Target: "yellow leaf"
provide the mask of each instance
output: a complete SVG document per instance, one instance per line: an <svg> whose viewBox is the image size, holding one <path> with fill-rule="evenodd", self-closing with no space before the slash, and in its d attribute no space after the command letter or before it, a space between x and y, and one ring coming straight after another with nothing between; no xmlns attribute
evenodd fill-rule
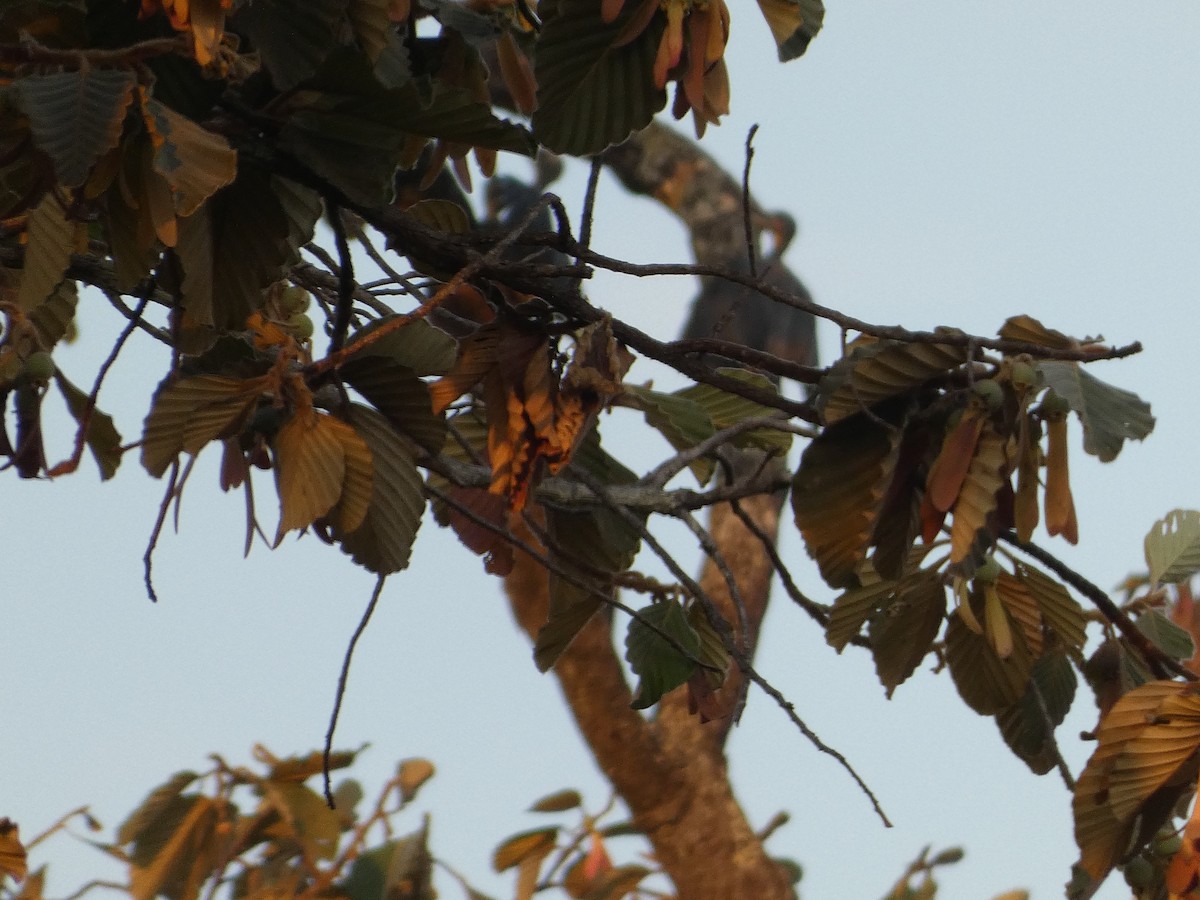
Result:
<svg viewBox="0 0 1200 900"><path fill-rule="evenodd" d="M341 497L346 473L346 460L338 426L349 427L329 417L308 408L299 410L280 428L273 444L277 491L280 499L281 517L274 545L278 545L288 531L307 527L331 510Z"/></svg>
<svg viewBox="0 0 1200 900"><path fill-rule="evenodd" d="M372 453L364 440L351 425L339 419L327 417L327 423L340 443L345 459L345 476L340 497L332 512L333 525L345 535L355 531L364 521L371 502L374 469Z"/></svg>
<svg viewBox="0 0 1200 900"><path fill-rule="evenodd" d="M521 833L510 838L504 842L494 851L492 863L495 871L500 872L517 865L528 859L540 860L556 846L558 830L555 826Z"/></svg>
<svg viewBox="0 0 1200 900"><path fill-rule="evenodd" d="M985 629L986 635L996 654L1002 660L1008 659L1013 651L1013 635L1007 615L994 584L983 585Z"/></svg>
<svg viewBox="0 0 1200 900"><path fill-rule="evenodd" d="M1037 601L1021 579L1002 570L995 583L995 590L1005 609L1020 630L1030 651L1035 658L1041 656L1043 644L1042 614Z"/></svg>
<svg viewBox="0 0 1200 900"><path fill-rule="evenodd" d="M218 801L202 796L194 796L187 812L149 863L144 866L131 866L129 892L133 900L152 900L162 892L178 897L195 897L201 883L210 873L216 861L217 849L215 838L219 817Z"/></svg>

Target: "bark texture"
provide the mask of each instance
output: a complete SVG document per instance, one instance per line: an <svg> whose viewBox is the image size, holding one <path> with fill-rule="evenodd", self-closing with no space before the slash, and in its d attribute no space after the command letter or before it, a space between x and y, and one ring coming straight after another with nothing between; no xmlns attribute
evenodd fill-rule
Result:
<svg viewBox="0 0 1200 900"><path fill-rule="evenodd" d="M610 617L603 610L583 629L555 666L555 675L578 726L602 770L629 807L682 900L792 900L796 895L784 869L771 859L735 797L728 776L724 746L731 723L729 717L705 723L688 709L687 690L679 689L664 697L653 720L630 708L631 694L615 644ZM658 199L674 211L689 230L697 262L744 270L749 258L745 233L745 209L740 184L686 137L654 124L622 146L605 153L604 161L630 190ZM733 572L741 607L734 600L725 576L709 558L699 583L736 634L739 645L752 657L768 598L773 566L761 540L728 505L713 508L709 526L715 544ZM517 622L533 639L547 619L549 590L546 572L532 557L519 553L506 587ZM740 509L769 541L777 534L783 496L767 495L743 500ZM739 314L741 299L706 288L701 301L721 305L708 314L709 321L728 321ZM792 330L807 336L790 350L795 362L816 363L811 320ZM747 684L736 667L721 690L725 707L735 710ZM750 201L751 225L755 236L778 220ZM800 285L778 259L776 273ZM779 307L783 316L795 316L795 309ZM535 545L537 541L527 529L522 536Z"/></svg>

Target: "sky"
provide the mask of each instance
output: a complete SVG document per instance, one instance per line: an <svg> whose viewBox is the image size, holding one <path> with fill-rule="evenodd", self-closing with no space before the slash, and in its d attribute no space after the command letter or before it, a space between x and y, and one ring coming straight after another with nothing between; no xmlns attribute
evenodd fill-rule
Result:
<svg viewBox="0 0 1200 900"><path fill-rule="evenodd" d="M1009 316L1026 312L1069 334L1145 344L1141 357L1094 366L1093 373L1149 399L1159 420L1154 434L1104 467L1084 457L1074 429L1072 471L1082 536L1078 548L1040 538L1103 587L1142 567L1142 537L1171 508L1200 508L1191 451L1200 441L1195 415L1194 312L1200 293L1200 119L1196 116L1200 6L1177 0L1132 7L1106 0L966 5L944 0L831 3L824 29L803 58L781 67L753 4L735 4L730 59L734 111L703 146L737 172L748 128L758 124L751 184L764 206L792 212L802 229L787 258L820 302L872 322L923 328L946 324L989 335ZM368 599L374 579L310 536L242 558L243 500L218 490L215 452L201 455L184 499L178 533L164 533L156 555L157 606L144 595L141 559L163 489L130 457L112 482L100 484L93 467L52 483L5 478L5 647L0 657L0 810L30 835L85 802L110 829L155 785L180 768L203 768L210 751L242 763L259 741L280 755L320 746L345 645ZM1004 746L993 723L961 704L948 677L922 671L887 701L866 655L852 647L837 657L816 626L779 594L765 627L757 665L825 741L843 751L878 795L896 827L884 830L863 796L831 759L817 753L763 695L754 695L730 745L732 778L753 822L764 824L780 809L792 814L768 849L802 862L807 900L881 896L923 845L965 847L966 859L940 875L945 898L985 898L1023 887L1037 900L1060 896L1074 855L1068 793L1056 776L1034 777ZM551 676L539 675L494 579L447 533L425 522L410 569L390 579L351 673L338 744L370 744L353 772L371 792L403 757L427 756L439 770L399 826L416 828L429 810L434 851L494 897L512 896L512 878L489 872L490 850L508 834L544 823L524 810L541 795L575 786L595 810L609 795L568 719ZM643 262L687 261L686 235L671 215L603 178L592 245L602 253ZM686 279L635 279L599 277L589 289L593 301L652 334L677 332L695 286ZM148 395L168 362L152 341L135 339L110 376L101 401L127 437L138 434ZM102 299L88 296L82 306L80 342L55 354L67 376L88 385L119 321ZM117 875L92 848L64 836L34 859L50 862L51 893L61 896L92 875ZM605 445L642 471L669 451L630 416L619 412L605 426ZM1095 724L1094 704L1081 692L1059 738L1076 772L1091 750L1077 735ZM829 601L795 534L787 529L780 548L810 596ZM580 207L586 170L575 165L555 188L573 210ZM676 529L666 528L674 549L695 567L699 554ZM52 460L68 454L69 431L50 426ZM275 515L270 480L257 491L268 531ZM675 383L642 360L629 377ZM823 360L836 356L837 329L821 328ZM1098 897L1129 896L1116 875Z"/></svg>

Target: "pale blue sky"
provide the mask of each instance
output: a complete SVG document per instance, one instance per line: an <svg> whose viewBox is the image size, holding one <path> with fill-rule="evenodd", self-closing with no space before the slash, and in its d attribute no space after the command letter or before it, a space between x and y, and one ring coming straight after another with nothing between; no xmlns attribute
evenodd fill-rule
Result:
<svg viewBox="0 0 1200 900"><path fill-rule="evenodd" d="M1180 0L1134 7L1113 2L858 2L832 3L824 29L804 59L779 67L753 3L733 8L733 115L704 139L706 148L738 171L748 126L759 123L752 183L765 206L790 210L802 225L788 260L820 301L871 321L924 328L946 323L989 334L1010 314L1029 313L1066 332L1146 344L1144 356L1093 370L1153 402L1158 430L1107 467L1073 459L1081 546L1051 545L1103 586L1141 566L1141 540L1152 522L1172 507L1196 507L1194 321L1200 290L1199 6ZM216 489L216 453L202 455L185 498L180 535L165 534L156 559L160 605L145 600L140 561L162 488L129 458L114 483L99 485L93 469L53 484L6 481L6 602L0 812L19 821L26 837L82 802L113 827L149 788L179 768L201 768L209 751L243 761L256 741L282 754L320 745L343 650L373 583L336 551L309 537L241 560L243 500ZM1059 896L1073 857L1068 794L1054 776L1037 779L1003 747L994 725L962 706L948 677L920 674L887 702L864 653L832 654L815 625L780 599L765 629L759 669L788 695L815 731L846 754L876 790L897 827L885 831L841 769L811 748L761 694L753 698L731 745L733 778L756 823L785 808L794 816L769 847L803 862L808 900L880 897L923 844L963 844L968 857L941 878L946 898L983 898L1023 886L1038 900ZM352 673L339 744L373 743L356 771L370 789L404 756L427 755L440 769L416 807L432 811L434 850L496 897L511 896L511 882L488 873L489 851L503 836L542 820L519 812L537 797L565 786L579 787L597 808L608 796L562 710L552 678L537 674L494 581L452 538L427 521L411 569L391 580ZM593 244L603 252L649 262L686 259L685 235L670 216L604 179ZM592 298L645 330L672 334L681 324L693 286L683 280L602 278ZM148 392L166 366L163 352L141 340L121 360L102 399L127 437L138 434ZM79 383L90 383L104 339L121 327L101 300L88 299L80 344L59 354L60 366ZM54 895L105 868L101 854L61 839L48 848ZM637 468L665 451L629 418L607 422L606 443ZM1076 770L1090 751L1075 735L1094 724L1094 707L1084 693L1059 735ZM814 597L830 600L791 533L782 550ZM556 189L577 210L585 173L578 167ZM275 512L269 481L258 492L268 531ZM66 455L67 432L53 428L52 458ZM697 559L684 536L669 528L680 554ZM1118 875L1100 897L1127 897ZM826 360L839 336L822 329ZM662 377L642 362L630 377Z"/></svg>

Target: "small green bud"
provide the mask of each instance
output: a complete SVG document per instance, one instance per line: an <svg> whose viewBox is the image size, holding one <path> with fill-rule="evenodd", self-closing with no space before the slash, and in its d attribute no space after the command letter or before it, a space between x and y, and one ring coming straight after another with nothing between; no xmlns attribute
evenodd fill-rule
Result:
<svg viewBox="0 0 1200 900"><path fill-rule="evenodd" d="M21 373L32 382L43 383L49 381L55 374L55 364L50 353L43 351L36 351L25 359Z"/></svg>

